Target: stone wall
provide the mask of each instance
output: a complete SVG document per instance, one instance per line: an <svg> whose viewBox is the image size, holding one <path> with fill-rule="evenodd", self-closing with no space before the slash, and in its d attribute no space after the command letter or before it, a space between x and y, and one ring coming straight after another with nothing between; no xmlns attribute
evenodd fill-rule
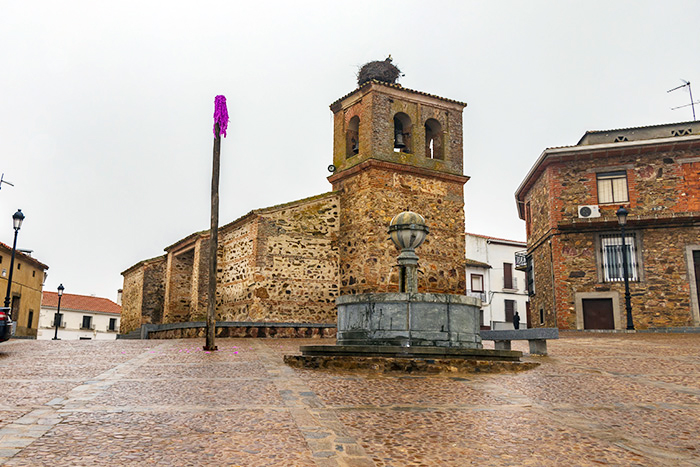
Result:
<svg viewBox="0 0 700 467"><path fill-rule="evenodd" d="M229 338L334 338L336 334L336 327L287 326L266 326L261 324L251 323L249 325L227 326L221 326L217 322L216 333L216 337ZM148 333L148 339L169 339L192 338L204 338L206 335L206 328L203 322L201 326L152 331Z"/></svg>
<svg viewBox="0 0 700 467"><path fill-rule="evenodd" d="M525 211L530 210L528 249L533 258L535 273L535 295L530 298L530 319L534 326L539 326L539 309L545 310L545 326L555 325L564 329L575 329L577 325L576 293L617 293L620 309L624 311L624 283L603 281L595 245L597 236L604 233L618 234L620 229L615 214L621 203L629 210L628 232L636 234L641 258L641 274L639 282L630 282L634 322L637 329L700 325L691 308L690 265L687 260L686 247L700 244L700 150L689 145L663 145L605 152L605 157L594 153L565 161L549 163L524 197ZM600 205L597 195L596 173L621 170L627 173L629 202ZM578 205L596 205L600 206L601 218L578 219Z"/></svg>
<svg viewBox="0 0 700 467"><path fill-rule="evenodd" d="M163 256L149 261L144 266L141 324L146 324L159 323L163 321L164 305L165 279L166 258Z"/></svg>
<svg viewBox="0 0 700 467"><path fill-rule="evenodd" d="M195 321L206 317L208 303L209 239L208 230L190 236L167 248L167 259L164 301L163 322L168 323Z"/></svg>
<svg viewBox="0 0 700 467"><path fill-rule="evenodd" d="M629 198L628 208L631 216L652 216L656 217L671 216L699 210L700 206L697 201L700 197L697 175L700 170L700 164L696 159L700 158L700 150L662 151L663 147L655 151L620 151L616 157L594 157L585 160L551 164L547 169L547 176L551 179L548 196L551 203L551 212L550 219L553 225L565 223L579 222L577 209L578 205L601 205L602 218L593 220L597 222L608 220L616 222L615 213L621 203L600 204L597 195L596 172L624 170L627 174Z"/></svg>
<svg viewBox="0 0 700 467"><path fill-rule="evenodd" d="M377 83L370 83L331 105L331 109L334 113L334 164L340 172L370 159L382 160L461 175L463 168L463 141L462 110L466 104L413 91L404 88ZM444 149L442 159L426 157L425 124L428 119L433 119L439 122L442 131L439 139ZM398 113L406 114L411 123L410 128L405 128L407 149L400 152L394 151L394 116ZM355 155L348 155L346 134L349 123L353 117L359 117L359 153Z"/></svg>
<svg viewBox="0 0 700 467"><path fill-rule="evenodd" d="M164 322L168 323L188 321L192 307L194 254L194 247L191 247L186 250L168 254L168 262L166 308L166 312L164 318Z"/></svg>
<svg viewBox="0 0 700 467"><path fill-rule="evenodd" d="M341 204L339 241L340 265L340 295L375 292L398 292L398 271L395 266L398 251L389 238L387 230L392 217L407 208L423 215L430 229L426 242L416 251L420 258L418 291L429 293L451 293L462 294L466 293L463 185L467 178L425 171L414 170L410 167L382 162L369 161L363 165L332 177L334 191L339 191Z"/></svg>
<svg viewBox="0 0 700 467"><path fill-rule="evenodd" d="M535 293L529 297L529 310L530 316L529 325L532 327L558 327L554 292L552 252L552 239L550 238L542 242L531 252L535 281Z"/></svg>
<svg viewBox="0 0 700 467"><path fill-rule="evenodd" d="M700 244L700 226L690 227L659 227L628 230L638 236L638 244L641 248L643 270L639 281L630 281L630 289L634 323L636 328L695 326L690 311L690 286L685 246ZM556 292L558 327L566 329L576 329L575 294L579 292L606 292L615 291L619 293L620 309L624 311L624 282L601 282L597 265L595 236L589 232L558 235L553 241L554 249L554 266L557 273Z"/></svg>
<svg viewBox="0 0 700 467"><path fill-rule="evenodd" d="M139 263L126 271L122 272L123 278L122 307L120 321L120 334L125 334L137 329L141 326L142 307L143 299L143 280L144 274L143 263Z"/></svg>
<svg viewBox="0 0 700 467"><path fill-rule="evenodd" d="M166 255L138 263L122 273L124 278L122 298L122 308L120 320L120 333L125 334L137 329L143 324L161 323L163 318L163 306L165 286L165 279Z"/></svg>
<svg viewBox="0 0 700 467"><path fill-rule="evenodd" d="M209 271L210 243L208 235L199 238L195 245L192 274L193 278L192 283L190 299L191 306L189 315L187 321L191 321L206 320L208 305ZM220 269L219 265L216 266Z"/></svg>
<svg viewBox="0 0 700 467"><path fill-rule="evenodd" d="M243 220L224 227L219 231L219 250L218 267L219 271L217 294L217 311L222 320L247 320L248 311L253 302L255 286L255 278L253 274L255 270L255 249L257 238L258 216L246 216Z"/></svg>
<svg viewBox="0 0 700 467"><path fill-rule="evenodd" d="M333 192L317 197L259 211L244 223L223 229L220 265L220 285L217 298L218 319L230 321L307 322L314 323L335 322L335 299L338 295L338 255L336 246L338 226L338 198Z"/></svg>
<svg viewBox="0 0 700 467"><path fill-rule="evenodd" d="M528 249L533 248L547 236L555 225L551 214L552 208L551 204L552 200L549 198L551 171L546 171L536 182L528 193L525 199L526 207L526 224ZM529 217L527 213L529 210Z"/></svg>

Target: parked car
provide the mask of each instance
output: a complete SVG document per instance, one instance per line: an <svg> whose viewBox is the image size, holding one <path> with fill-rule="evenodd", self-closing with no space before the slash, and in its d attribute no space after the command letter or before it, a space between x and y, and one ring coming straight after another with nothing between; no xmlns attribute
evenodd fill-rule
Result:
<svg viewBox="0 0 700 467"><path fill-rule="evenodd" d="M10 309L7 307L0 307L0 342L6 341L10 339L12 334L12 321L9 313Z"/></svg>

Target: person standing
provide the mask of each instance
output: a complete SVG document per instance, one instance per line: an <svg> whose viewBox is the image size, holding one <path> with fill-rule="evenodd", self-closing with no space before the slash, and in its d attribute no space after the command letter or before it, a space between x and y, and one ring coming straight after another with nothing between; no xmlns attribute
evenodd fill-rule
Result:
<svg viewBox="0 0 700 467"><path fill-rule="evenodd" d="M520 317L517 311L515 311L514 314L513 319L513 323L514 329L518 330L520 325Z"/></svg>

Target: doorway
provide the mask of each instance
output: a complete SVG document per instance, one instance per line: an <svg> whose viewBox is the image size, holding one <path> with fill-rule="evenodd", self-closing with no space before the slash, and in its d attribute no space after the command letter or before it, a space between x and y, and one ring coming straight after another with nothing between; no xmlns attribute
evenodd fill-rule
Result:
<svg viewBox="0 0 700 467"><path fill-rule="evenodd" d="M609 298L591 298L582 300L583 316L583 325L584 329L615 329L614 322L613 301Z"/></svg>

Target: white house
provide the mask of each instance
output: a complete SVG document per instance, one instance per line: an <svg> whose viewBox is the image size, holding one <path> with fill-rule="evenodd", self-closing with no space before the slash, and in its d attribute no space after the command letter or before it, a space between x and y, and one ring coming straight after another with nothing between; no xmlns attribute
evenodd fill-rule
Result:
<svg viewBox="0 0 700 467"><path fill-rule="evenodd" d="M467 295L477 297L482 300L481 317L481 324L483 329L513 329L513 317L516 311L521 318L520 329L526 328L528 295L525 272L515 269L515 252L526 250L526 242L495 238L466 232L466 267Z"/></svg>
<svg viewBox="0 0 700 467"><path fill-rule="evenodd" d="M101 340L109 340L116 339L120 324L121 306L109 299L98 297L64 293L61 297L59 322L57 335L59 339L66 340L92 339ZM54 321L58 306L58 292L43 291L37 339L52 339L56 332L55 321Z"/></svg>

